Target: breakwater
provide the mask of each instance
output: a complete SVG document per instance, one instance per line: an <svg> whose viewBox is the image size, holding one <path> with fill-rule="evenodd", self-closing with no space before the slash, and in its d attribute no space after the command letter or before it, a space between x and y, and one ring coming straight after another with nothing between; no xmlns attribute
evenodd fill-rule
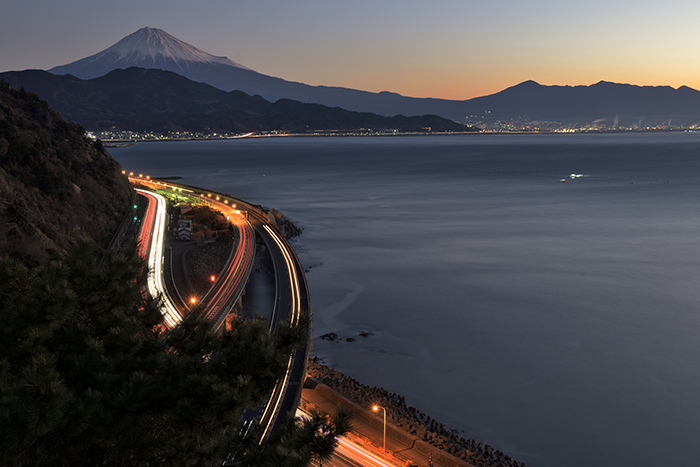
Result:
<svg viewBox="0 0 700 467"><path fill-rule="evenodd" d="M478 467L524 467L527 465L512 458L503 452L475 439L466 439L460 435L458 430L450 429L414 407L407 405L404 397L381 388L367 386L337 370L320 363L318 357L310 357L307 368L307 374L330 388L346 398L369 410L374 405L379 405L387 409L387 419L397 427L423 440L431 445L448 453L455 457L466 461Z"/></svg>

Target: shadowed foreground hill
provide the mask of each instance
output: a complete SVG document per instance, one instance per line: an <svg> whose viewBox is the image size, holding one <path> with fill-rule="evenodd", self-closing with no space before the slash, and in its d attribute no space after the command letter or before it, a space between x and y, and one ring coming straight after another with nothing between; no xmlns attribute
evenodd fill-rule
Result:
<svg viewBox="0 0 700 467"><path fill-rule="evenodd" d="M0 82L0 255L10 255L27 260L45 260L51 250L64 254L79 236L86 236L106 246L128 206L133 192L119 165L103 148L100 142L93 142L84 137L84 130L81 126L66 122L42 100L32 93L12 89L4 82Z"/></svg>
<svg viewBox="0 0 700 467"><path fill-rule="evenodd" d="M279 130L303 133L309 130L338 130L363 128L378 129L396 129L407 132L422 131L428 126L434 131L474 131L474 129L434 115L385 117L367 112L351 112L337 107L333 108L317 104L306 104L283 98L273 104L259 96L251 96L240 91L225 92L203 83L195 82L169 71L137 68L115 70L104 76L88 80L82 80L70 75L57 76L41 70L0 73L0 77L16 87L23 87L37 94L59 112L66 120L78 123L91 130L99 131L113 128L126 130L166 132L170 131L245 132Z"/></svg>
<svg viewBox="0 0 700 467"><path fill-rule="evenodd" d="M0 466L34 467L77 466L209 466L304 467L313 459L328 459L336 445L336 437L349 431L349 412L331 418L316 412L307 422L282 414L287 422L261 445L262 429L251 428L241 415L265 405L274 386L284 376L291 353L308 342L308 314L297 327L283 322L278 331L270 332L267 318L260 316L251 322L237 315L229 318L226 329L216 334L203 309L191 310L179 325L165 332L159 299L144 296L148 272L132 241L117 255L104 252L86 237L108 240L127 207L132 191L116 162L99 145L84 138L82 127L67 123L34 95L0 82L0 429Z"/></svg>

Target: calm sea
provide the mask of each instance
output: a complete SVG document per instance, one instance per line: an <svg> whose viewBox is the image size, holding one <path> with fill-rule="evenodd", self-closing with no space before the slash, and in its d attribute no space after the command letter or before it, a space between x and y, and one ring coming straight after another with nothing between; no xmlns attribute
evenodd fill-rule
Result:
<svg viewBox="0 0 700 467"><path fill-rule="evenodd" d="M183 176L181 182L222 192L281 211L305 231L293 244L306 268L313 300L315 336L335 331L344 341L314 340L314 355L364 383L404 394L407 402L441 422L533 466L694 466L700 463L700 184L700 133L669 134L541 135L480 135L447 137L250 139L209 142L146 143L110 151L124 169L153 176ZM362 330L375 334L366 338L357 336Z"/></svg>

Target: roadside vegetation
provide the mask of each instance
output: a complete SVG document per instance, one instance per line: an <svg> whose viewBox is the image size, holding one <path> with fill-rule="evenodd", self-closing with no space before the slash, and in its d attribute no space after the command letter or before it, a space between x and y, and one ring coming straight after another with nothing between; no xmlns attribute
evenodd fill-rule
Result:
<svg viewBox="0 0 700 467"><path fill-rule="evenodd" d="M102 269L96 270L97 247L84 239L64 259L56 256L45 265L29 269L8 257L0 261L0 305L3 323L0 327L0 465L28 466L161 465L239 465L304 466L314 458L327 458L335 447L335 437L349 430L349 414L342 412L333 419L318 414L310 421L297 421L291 416L284 428L262 447L258 444L256 431L243 422L243 410L259 408L285 370L290 353L307 341L308 318L298 326L283 325L278 332L269 333L267 320L261 317L249 322L235 316L222 334L215 335L200 311L191 312L180 326L165 332L157 301L145 299L143 292L147 273L133 245L118 256L108 255Z"/></svg>
<svg viewBox="0 0 700 467"><path fill-rule="evenodd" d="M285 370L290 353L308 341L308 317L297 326L284 325L271 334L265 317L248 321L233 315L226 330L216 335L196 307L176 329L165 330L158 300L147 299L144 293L148 271L132 242L125 240L118 256L104 251L124 214L132 209L134 193L117 162L98 143L85 139L83 127L67 123L34 95L0 82L0 466L249 466L304 466L313 458L324 459L335 447L334 435L348 431L349 415L344 412L332 419L317 414L311 421L301 422L289 416L286 426L261 446L256 431L243 421L243 411L260 408Z"/></svg>

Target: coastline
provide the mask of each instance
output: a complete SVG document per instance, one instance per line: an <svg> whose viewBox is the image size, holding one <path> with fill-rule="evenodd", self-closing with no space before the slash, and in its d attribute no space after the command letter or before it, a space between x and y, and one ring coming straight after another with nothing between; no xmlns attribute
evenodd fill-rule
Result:
<svg viewBox="0 0 700 467"><path fill-rule="evenodd" d="M387 420L403 431L458 459L465 461L477 467L526 467L526 464L513 459L506 454L480 441L461 437L458 430L451 429L412 406L407 405L404 397L399 394L389 392L383 388L368 386L322 363L319 358L310 356L307 363L307 376L324 385L334 392L369 411L374 404L387 408Z"/></svg>
<svg viewBox="0 0 700 467"><path fill-rule="evenodd" d="M476 467L526 467L526 464L519 461L481 441L463 438L458 430L450 428L415 408L406 404L404 396L379 388L365 385L333 368L324 365L317 356L308 356L306 368L306 379L322 384L330 391L369 411L373 405L379 405L387 409L387 418L396 428L409 436L419 440L446 454ZM211 244L200 245L188 252L189 261L183 265L184 275L189 283L195 283L204 288L208 287L207 278L211 272L208 268L194 267L196 263L217 263L225 261L233 242L228 239ZM275 218L285 237L290 238L301 234L302 230L275 210L270 210Z"/></svg>

